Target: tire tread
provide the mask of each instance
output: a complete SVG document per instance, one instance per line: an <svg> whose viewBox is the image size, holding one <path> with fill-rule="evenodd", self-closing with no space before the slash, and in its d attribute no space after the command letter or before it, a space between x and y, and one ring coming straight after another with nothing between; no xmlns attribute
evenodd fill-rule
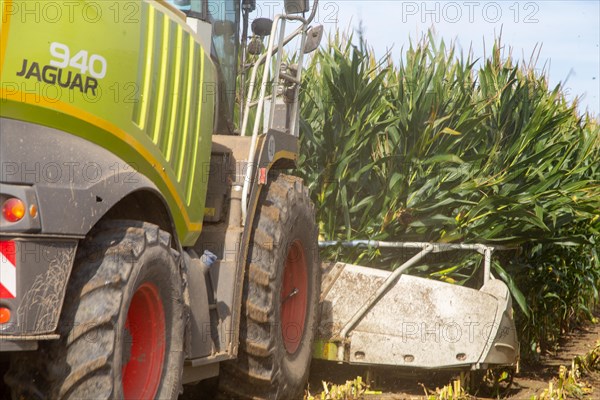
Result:
<svg viewBox="0 0 600 400"><path fill-rule="evenodd" d="M276 266L272 263L285 235L281 230L298 209L302 209L309 213L313 224L315 220L314 207L300 178L281 174L270 181L268 188L263 195L262 204L255 219L248 258L249 262L244 282L244 295L246 299L242 309L242 316L247 315L246 326L241 328L240 347L237 360L224 364L220 378L220 389L224 398L261 399L291 399L298 395L294 388L290 388L280 370L275 357L276 347L277 324L273 324L274 320L273 301L279 300L279 293L275 293ZM313 233L316 240L318 235L315 224Z"/></svg>

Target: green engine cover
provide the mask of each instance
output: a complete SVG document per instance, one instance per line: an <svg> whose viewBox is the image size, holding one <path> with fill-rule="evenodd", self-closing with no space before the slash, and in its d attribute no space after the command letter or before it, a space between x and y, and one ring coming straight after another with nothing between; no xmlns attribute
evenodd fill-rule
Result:
<svg viewBox="0 0 600 400"><path fill-rule="evenodd" d="M179 238L183 245L191 245L199 235L202 227L207 185L206 173L209 164L217 88L216 69L210 58L210 50L202 47L200 39L185 23L183 16L162 1L52 1L2 0L0 59L0 116L49 126L89 140L111 151L155 183L163 195L173 216Z"/></svg>

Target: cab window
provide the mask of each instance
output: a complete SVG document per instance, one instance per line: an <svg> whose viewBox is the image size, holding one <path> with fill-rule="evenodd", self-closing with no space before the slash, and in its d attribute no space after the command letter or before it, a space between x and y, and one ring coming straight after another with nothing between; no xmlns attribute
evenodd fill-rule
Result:
<svg viewBox="0 0 600 400"><path fill-rule="evenodd" d="M240 0L208 0L206 9L209 21L213 27L212 43L213 49L213 53L216 57L219 63L224 87L221 92L221 96L225 96L230 118L233 116L235 97L235 89L237 73L239 42Z"/></svg>

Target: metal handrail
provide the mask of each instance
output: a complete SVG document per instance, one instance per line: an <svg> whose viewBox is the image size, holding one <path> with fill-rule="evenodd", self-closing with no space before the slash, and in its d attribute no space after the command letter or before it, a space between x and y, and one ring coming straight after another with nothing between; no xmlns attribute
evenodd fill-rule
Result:
<svg viewBox="0 0 600 400"><path fill-rule="evenodd" d="M277 54L277 67L280 69L283 47L300 34L302 35L302 39L299 60L299 65L296 78L299 82L301 77L304 46L306 37L307 28L311 21L314 19L318 5L318 0L314 0L313 9L308 19L297 15L279 14L274 18L267 52L260 56L253 67L243 119L241 129L241 135L245 136L247 130L250 110L255 104L257 108L245 175L243 184L241 204L242 218L242 225L245 225L247 217L248 199L250 184L252 181L254 169L254 163L257 147L258 135L264 107L267 83L271 74L270 68L273 55ZM256 87L256 80L259 67L264 63L264 73L257 104L252 101ZM285 24L287 20L292 21L299 21L302 25L285 38ZM278 46L275 46L275 37L280 21L281 23ZM280 77L280 71L276 70L274 80L274 85ZM269 118L269 124L272 124L274 107L271 107L271 114ZM272 104L275 100L275 96L272 96ZM296 129L295 122L293 126L295 132ZM295 111L293 117L297 116Z"/></svg>
<svg viewBox="0 0 600 400"><path fill-rule="evenodd" d="M319 241L319 248L339 246L349 247L393 248L400 249L402 248L425 249L432 245L432 253L437 253L455 250L472 250L484 255L484 284L494 277L491 274L491 256L494 251L499 251L512 250L518 248L498 245L470 244L458 243L439 243L417 242L390 242L370 240L356 240L352 241Z"/></svg>

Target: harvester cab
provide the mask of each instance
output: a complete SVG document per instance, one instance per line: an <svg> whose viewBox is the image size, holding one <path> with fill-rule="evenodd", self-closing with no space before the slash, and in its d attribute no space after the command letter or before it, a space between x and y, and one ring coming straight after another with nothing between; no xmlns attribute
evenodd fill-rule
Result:
<svg viewBox="0 0 600 400"><path fill-rule="evenodd" d="M0 85L0 368L12 398L55 399L97 398L118 399L175 399L181 393L194 399L195 383L218 376L219 390L230 397L288 399L302 396L312 357L346 363L421 368L483 369L491 366L516 365L518 350L508 288L491 273L492 246L373 242L319 243L314 205L302 180L285 173L297 167L300 129L299 100L304 60L320 45L324 27L314 24L318 3L305 0L284 0L281 14L250 16L260 6L253 0L96 1L32 2L25 0L1 1ZM427 255L459 250L476 251L484 257L481 289L471 289L411 276L406 273ZM319 246L384 246L416 252L395 272L319 261Z"/></svg>

